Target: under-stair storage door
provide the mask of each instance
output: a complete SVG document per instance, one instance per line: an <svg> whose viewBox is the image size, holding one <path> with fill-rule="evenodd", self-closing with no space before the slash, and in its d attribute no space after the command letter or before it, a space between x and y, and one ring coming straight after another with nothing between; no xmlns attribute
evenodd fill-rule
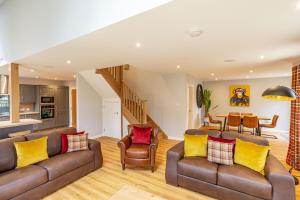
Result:
<svg viewBox="0 0 300 200"><path fill-rule="evenodd" d="M110 99L104 99L103 102L103 134L106 136L112 137L120 139L121 137L121 103L119 99L112 98L114 99L108 98Z"/></svg>

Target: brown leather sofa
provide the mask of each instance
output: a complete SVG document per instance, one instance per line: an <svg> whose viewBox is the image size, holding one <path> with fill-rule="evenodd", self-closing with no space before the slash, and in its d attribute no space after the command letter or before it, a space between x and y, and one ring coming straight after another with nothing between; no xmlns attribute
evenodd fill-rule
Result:
<svg viewBox="0 0 300 200"><path fill-rule="evenodd" d="M151 166L152 173L154 171L155 163L155 158L156 152L158 145L158 128L154 127L152 127L151 139L151 143L150 145L142 144L134 144L132 143L133 133L133 128L134 126L141 127L149 127L149 125L143 124L131 124L133 125L128 125L128 135L121 139L118 143L119 149L120 147L121 159L122 169L125 170L125 165L127 164L137 166Z"/></svg>
<svg viewBox="0 0 300 200"><path fill-rule="evenodd" d="M11 199L16 200L36 200L48 195L87 174L101 167L103 162L100 143L95 140L89 140L88 144L89 150L60 154L61 148L61 141L60 136L62 132L67 133L76 132L76 129L72 128L64 128L62 129L58 129L37 133L33 133L29 135L0 140L0 199L3 200ZM23 168L15 169L17 157L14 146L14 142L19 142L21 141L32 140L43 136L48 136L48 151L49 159Z"/></svg>
<svg viewBox="0 0 300 200"><path fill-rule="evenodd" d="M167 159L165 179L167 183L176 186L180 186L209 196L217 199L228 200L257 200L261 199L276 200L295 200L295 191L294 180L279 160L270 153L267 158L265 169L265 176L246 167L236 164L232 166L222 165L209 162L206 158L196 157L184 157L184 142L180 142L180 143L171 148L167 153ZM268 145L268 141L260 137L243 135L238 133L213 131L194 130L186 130L186 134L207 134L211 136L228 139L240 138L240 139L262 145Z"/></svg>

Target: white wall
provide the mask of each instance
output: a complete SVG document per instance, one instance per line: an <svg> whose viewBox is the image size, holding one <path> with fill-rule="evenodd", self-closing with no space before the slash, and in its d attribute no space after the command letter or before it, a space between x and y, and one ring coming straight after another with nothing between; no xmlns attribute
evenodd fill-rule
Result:
<svg viewBox="0 0 300 200"><path fill-rule="evenodd" d="M117 22L145 11L171 1L169 0L116 0L25 0L7 0L0 8L0 58L4 57L7 63L33 54L86 34Z"/></svg>
<svg viewBox="0 0 300 200"><path fill-rule="evenodd" d="M138 94L140 98L147 100L148 105L148 113L170 138L182 138L184 133L187 127L187 100L186 91L188 83L195 85L201 82L193 78L181 73L169 74L163 74L142 70L131 66L129 71L125 71L124 77L125 83ZM194 112L195 122L195 128L198 127L197 112L196 103L194 104L196 112Z"/></svg>
<svg viewBox="0 0 300 200"><path fill-rule="evenodd" d="M261 97L262 94L265 89L279 85L290 87L291 85L291 77L280 77L278 78L250 79L244 80L218 81L204 82L204 89L208 89L212 91L212 107L218 105L217 109L214 110L210 113L215 114L227 114L232 111L243 112L250 112L256 114L254 115L271 117L275 114L278 114L280 117L275 131L281 131L285 132L289 131L290 111L290 102L284 101L275 101L265 99ZM250 107L234 107L230 106L229 101L229 87L232 85L250 85Z"/></svg>
<svg viewBox="0 0 300 200"><path fill-rule="evenodd" d="M78 74L76 83L77 87L77 126L78 130L83 130L88 132L89 133L89 137L94 137L102 134L102 98L89 84L84 78L81 74Z"/></svg>

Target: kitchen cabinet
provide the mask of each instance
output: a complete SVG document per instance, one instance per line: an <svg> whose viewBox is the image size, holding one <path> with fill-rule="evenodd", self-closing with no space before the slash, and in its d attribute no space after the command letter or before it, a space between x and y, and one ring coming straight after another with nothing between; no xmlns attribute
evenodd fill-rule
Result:
<svg viewBox="0 0 300 200"><path fill-rule="evenodd" d="M55 106L56 104L56 110L55 125L58 127L64 126L68 126L69 124L69 88L67 87L58 87L56 90L56 95L55 97L56 101Z"/></svg>
<svg viewBox="0 0 300 200"><path fill-rule="evenodd" d="M32 85L20 85L20 103L35 103L36 101L36 86Z"/></svg>

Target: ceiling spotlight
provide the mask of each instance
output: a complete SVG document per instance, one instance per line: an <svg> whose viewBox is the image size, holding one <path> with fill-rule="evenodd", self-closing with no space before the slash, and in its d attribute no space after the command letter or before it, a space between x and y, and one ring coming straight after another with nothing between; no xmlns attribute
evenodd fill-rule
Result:
<svg viewBox="0 0 300 200"><path fill-rule="evenodd" d="M73 78L76 78L76 75L74 73Z"/></svg>
<svg viewBox="0 0 300 200"><path fill-rule="evenodd" d="M211 73L211 76L215 76L215 74L213 73Z"/></svg>
<svg viewBox="0 0 300 200"><path fill-rule="evenodd" d="M249 79L249 76L246 76L246 79Z"/></svg>
<svg viewBox="0 0 300 200"><path fill-rule="evenodd" d="M262 56L260 56L260 59L263 60L265 58L262 54Z"/></svg>
<svg viewBox="0 0 300 200"><path fill-rule="evenodd" d="M67 60L66 62L67 64L71 64L71 60Z"/></svg>
<svg viewBox="0 0 300 200"><path fill-rule="evenodd" d="M217 81L218 79L216 76L215 80Z"/></svg>
<svg viewBox="0 0 300 200"><path fill-rule="evenodd" d="M255 71L251 70L250 69L249 73L253 73Z"/></svg>
<svg viewBox="0 0 300 200"><path fill-rule="evenodd" d="M179 68L182 66L178 65L176 67L177 69L181 69Z"/></svg>
<svg viewBox="0 0 300 200"><path fill-rule="evenodd" d="M35 72L35 70L34 69L30 69L30 72Z"/></svg>
<svg viewBox="0 0 300 200"><path fill-rule="evenodd" d="M300 1L298 1L296 5L296 9L299 9L300 11Z"/></svg>
<svg viewBox="0 0 300 200"><path fill-rule="evenodd" d="M225 62L229 62L227 63L231 62L235 62L235 60L233 59L227 59L225 60L223 61Z"/></svg>
<svg viewBox="0 0 300 200"><path fill-rule="evenodd" d="M139 43L136 43L136 47L138 48L141 47L141 43L137 42Z"/></svg>
<svg viewBox="0 0 300 200"><path fill-rule="evenodd" d="M54 80L57 80L57 77L55 77Z"/></svg>

